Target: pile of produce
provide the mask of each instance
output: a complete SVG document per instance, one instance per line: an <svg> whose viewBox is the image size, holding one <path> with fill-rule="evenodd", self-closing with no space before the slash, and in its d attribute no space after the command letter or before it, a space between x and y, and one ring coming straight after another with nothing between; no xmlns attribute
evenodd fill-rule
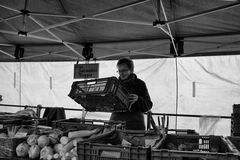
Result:
<svg viewBox="0 0 240 160"><path fill-rule="evenodd" d="M89 130L85 130L71 131L67 133L63 134L64 133L60 134L59 132L54 132L54 130L48 134L40 135L41 136L34 134L29 135L27 141L21 143L17 146L16 151L18 157L30 157L28 158L32 159L51 160L78 160L77 149L77 144L80 142L86 142L89 140L96 138L96 137L105 133L111 130L104 130L101 128L95 128L97 129Z"/></svg>

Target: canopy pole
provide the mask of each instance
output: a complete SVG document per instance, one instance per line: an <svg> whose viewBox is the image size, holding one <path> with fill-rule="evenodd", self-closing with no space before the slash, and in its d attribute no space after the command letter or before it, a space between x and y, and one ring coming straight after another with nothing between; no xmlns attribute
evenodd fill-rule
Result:
<svg viewBox="0 0 240 160"><path fill-rule="evenodd" d="M169 24L167 24L168 31L171 36L170 36L173 47L175 52L176 56L178 56L177 48L176 47L173 36L172 35L171 30ZM160 4L163 12L165 21L169 20L167 18L167 17L164 6L162 0L160 0Z"/></svg>
<svg viewBox="0 0 240 160"><path fill-rule="evenodd" d="M29 14L35 16L41 16L52 17L67 18L78 18L76 16L68 15L56 14L52 13L48 13L36 12L31 12L30 10Z"/></svg>
<svg viewBox="0 0 240 160"><path fill-rule="evenodd" d="M0 20L1 20L5 23L11 28L15 31L18 31L16 27L15 27L6 20L1 17L0 16Z"/></svg>
<svg viewBox="0 0 240 160"><path fill-rule="evenodd" d="M175 101L176 105L175 112L176 113L175 122L175 129L179 128L177 127L178 119L178 113L179 99L179 84L178 69L178 59L179 58L175 57L175 62L176 76L176 103Z"/></svg>
<svg viewBox="0 0 240 160"><path fill-rule="evenodd" d="M14 59L15 59L15 57L9 53L3 50L0 50L0 52Z"/></svg>
<svg viewBox="0 0 240 160"><path fill-rule="evenodd" d="M2 18L0 21L0 22L5 21L11 20L17 18L21 16L21 14L15 14L17 15L10 16L6 18Z"/></svg>
<svg viewBox="0 0 240 160"><path fill-rule="evenodd" d="M163 55L151 53L143 52L145 53L141 52L132 51L132 53L135 53L135 55L150 55L154 56L167 58L171 58L171 56L169 55Z"/></svg>
<svg viewBox="0 0 240 160"><path fill-rule="evenodd" d="M45 31L46 31L51 35L57 39L57 40L62 41L63 44L72 51L80 57L81 57L83 61L84 57L77 51L68 44L65 42L52 32L50 30L46 29ZM44 26L37 20L35 18L31 16L28 17L32 20L42 28L44 28Z"/></svg>
<svg viewBox="0 0 240 160"><path fill-rule="evenodd" d="M0 4L0 7L13 11L19 13L20 13L22 12L18 10L4 5Z"/></svg>
<svg viewBox="0 0 240 160"><path fill-rule="evenodd" d="M55 53L50 53L50 55L59 56L60 57L69 58L75 60L80 59L77 57L69 56Z"/></svg>
<svg viewBox="0 0 240 160"><path fill-rule="evenodd" d="M131 21L121 20L111 19L99 18L87 17L86 20L90 20L101 21L111 22L122 23L128 24L141 25L149 26L153 26L153 24L151 23L143 22Z"/></svg>
<svg viewBox="0 0 240 160"><path fill-rule="evenodd" d="M38 57L42 57L50 54L51 53L45 53L43 54L31 56L27 56L19 59L21 59L21 60L34 58Z"/></svg>

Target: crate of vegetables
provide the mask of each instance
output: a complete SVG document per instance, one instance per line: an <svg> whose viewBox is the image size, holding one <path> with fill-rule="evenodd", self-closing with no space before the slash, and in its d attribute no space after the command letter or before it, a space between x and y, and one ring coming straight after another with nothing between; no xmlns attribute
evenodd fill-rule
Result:
<svg viewBox="0 0 240 160"><path fill-rule="evenodd" d="M118 121L105 120L89 119L85 119L73 118L69 118L71 119L66 119L54 121L53 120L52 125L54 128L58 128L62 130L74 129L78 129L85 130L83 129L89 130L101 127L112 127L118 129L125 129L126 125L126 122Z"/></svg>
<svg viewBox="0 0 240 160"><path fill-rule="evenodd" d="M22 135L17 131L19 131L21 127L19 126L11 125L9 125L3 129L0 130L0 157L12 157L16 156L16 148L18 145L19 144L27 139L27 138L26 134Z"/></svg>
<svg viewBox="0 0 240 160"><path fill-rule="evenodd" d="M112 136L105 137L104 139L98 139L89 143L79 143L77 146L77 152L80 159L89 160L94 160L92 159L101 160L148 160L152 157L150 157L151 150L150 148L161 139L161 135L157 134L154 132L138 131L120 130L116 130L114 134L112 134Z"/></svg>
<svg viewBox="0 0 240 160"><path fill-rule="evenodd" d="M129 104L128 97L128 92L125 90L116 77L108 77L110 78L106 78L91 80L79 81L73 82L71 91L70 92L68 96L70 97L78 103L82 105L87 111L114 112L123 112L128 110Z"/></svg>
<svg viewBox="0 0 240 160"><path fill-rule="evenodd" d="M236 153L230 148L228 144L223 137L219 136L210 136L188 135L177 135L169 134L161 140L161 142L159 146L155 146L152 148L151 155L151 160L160 160L158 159L166 160L170 159L179 160L202 160L200 159L209 160L238 160L238 157Z"/></svg>

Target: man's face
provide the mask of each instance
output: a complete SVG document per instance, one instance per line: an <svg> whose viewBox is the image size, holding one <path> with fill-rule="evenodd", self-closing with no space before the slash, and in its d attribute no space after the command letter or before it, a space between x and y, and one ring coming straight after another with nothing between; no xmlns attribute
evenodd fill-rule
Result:
<svg viewBox="0 0 240 160"><path fill-rule="evenodd" d="M127 79L132 72L130 70L126 64L122 64L117 66L119 75L121 80L123 80Z"/></svg>

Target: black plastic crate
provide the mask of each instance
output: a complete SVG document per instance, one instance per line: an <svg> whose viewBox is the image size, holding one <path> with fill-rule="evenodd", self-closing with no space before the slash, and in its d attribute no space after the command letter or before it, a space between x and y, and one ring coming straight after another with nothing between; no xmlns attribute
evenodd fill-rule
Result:
<svg viewBox="0 0 240 160"><path fill-rule="evenodd" d="M147 140L156 140L156 142L161 140L161 135L159 135L154 132L138 131L125 130L119 131L118 129L112 137L109 136L108 138L104 140L102 138L101 143L98 139L95 143L79 143L78 146L77 150L79 157L79 159L90 160L150 160L151 158L151 153L150 144L149 146L145 146L146 139ZM132 144L132 146L123 146L119 145L119 144L123 138Z"/></svg>
<svg viewBox="0 0 240 160"><path fill-rule="evenodd" d="M240 114L240 104L234 104L233 107L233 114L238 113Z"/></svg>
<svg viewBox="0 0 240 160"><path fill-rule="evenodd" d="M220 136L209 136L187 135L167 135L162 141L159 147L160 148L156 148L152 149L151 156L151 160L160 160L158 159L165 160L171 159L176 160L203 160L201 159L208 160L238 160L238 155L232 151L228 145L228 143Z"/></svg>
<svg viewBox="0 0 240 160"><path fill-rule="evenodd" d="M76 102L80 104L88 111L110 112L124 112L128 110L129 103L128 98L128 93L122 86L119 81L116 77L109 77L111 78L106 78L91 80L89 80L73 82L71 91L70 92L68 96L75 100Z"/></svg>
<svg viewBox="0 0 240 160"><path fill-rule="evenodd" d="M126 123L121 121L114 121L108 120L110 121L105 120L87 119L81 120L83 119L74 118L70 118L72 119L66 119L54 121L52 122L52 126L55 128L57 128L62 130L77 129L75 130L79 129L83 130L84 129L91 130L100 127L111 127L117 129L125 129L126 127Z"/></svg>
<svg viewBox="0 0 240 160"><path fill-rule="evenodd" d="M240 136L233 136L235 137L228 136L227 139L231 141L230 142L235 146L233 147L237 147L236 148L240 154L239 150L240 152Z"/></svg>
<svg viewBox="0 0 240 160"><path fill-rule="evenodd" d="M99 144L89 143L78 144L78 154L80 159L87 160L148 160L151 158L148 158L150 153L150 148L136 147L131 147L115 146Z"/></svg>

